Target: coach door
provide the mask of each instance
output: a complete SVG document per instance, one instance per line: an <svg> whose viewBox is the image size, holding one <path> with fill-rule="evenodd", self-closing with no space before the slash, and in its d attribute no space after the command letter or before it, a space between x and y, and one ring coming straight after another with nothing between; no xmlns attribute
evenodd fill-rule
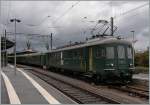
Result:
<svg viewBox="0 0 150 105"><path fill-rule="evenodd" d="M118 54L118 66L119 64L118 68L119 70L123 70L127 69L128 65L126 58L125 51L125 46L121 45L120 44L117 48Z"/></svg>
<svg viewBox="0 0 150 105"><path fill-rule="evenodd" d="M124 70L122 69L127 69L128 65L126 61L125 48L125 46L121 45L120 44L117 48L118 56L118 66L119 64L118 69Z"/></svg>
<svg viewBox="0 0 150 105"><path fill-rule="evenodd" d="M93 69L93 54L92 47L89 47L89 71L92 71Z"/></svg>

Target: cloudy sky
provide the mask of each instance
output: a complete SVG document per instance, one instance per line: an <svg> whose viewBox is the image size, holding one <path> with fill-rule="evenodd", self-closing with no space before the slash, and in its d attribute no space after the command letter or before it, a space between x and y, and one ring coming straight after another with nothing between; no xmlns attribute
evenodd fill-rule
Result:
<svg viewBox="0 0 150 105"><path fill-rule="evenodd" d="M136 50L144 50L148 48L149 42L149 1L1 1L1 18L2 20L0 26L0 33L2 34L5 28L8 30L6 31L14 33L14 23L10 23L10 19L15 17L21 20L21 23L17 23L17 33L21 33L17 35L17 51L21 51L25 49L27 40L29 40L33 49L39 51L46 51L45 45L47 42L50 43L50 33L53 33L53 43L54 47L61 46L69 43L69 41L73 42L80 41L84 41L86 37L91 37L91 29L96 25L97 31L96 29L95 33L99 32L103 32L102 28L103 24L97 24L98 19L99 20L105 20L110 21L110 17L114 17L114 25L118 27L114 35L116 36L120 36L128 40L132 40L132 35L131 31L134 30L135 32L135 38L137 41L135 45ZM12 35L8 35L8 39L14 40L14 35L10 34ZM9 50L12 51L12 49Z"/></svg>

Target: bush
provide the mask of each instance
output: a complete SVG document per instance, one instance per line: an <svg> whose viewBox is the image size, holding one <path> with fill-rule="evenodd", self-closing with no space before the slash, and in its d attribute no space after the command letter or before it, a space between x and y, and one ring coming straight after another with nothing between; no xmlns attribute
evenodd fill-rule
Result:
<svg viewBox="0 0 150 105"><path fill-rule="evenodd" d="M148 50L142 53L136 53L135 56L135 66L140 66L149 67L149 51Z"/></svg>

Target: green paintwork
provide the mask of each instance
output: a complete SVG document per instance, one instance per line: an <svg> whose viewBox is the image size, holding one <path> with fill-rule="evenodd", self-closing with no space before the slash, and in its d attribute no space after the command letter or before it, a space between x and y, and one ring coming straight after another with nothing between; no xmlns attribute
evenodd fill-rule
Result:
<svg viewBox="0 0 150 105"><path fill-rule="evenodd" d="M38 65L42 66L46 65L48 69L49 68L52 67L59 68L67 70L85 73L89 73L92 75L98 75L102 77L100 78L106 79L110 79L110 77L114 77L116 76L122 78L129 78L129 80L132 76L132 70L129 69L134 67L129 65L134 63L133 62L132 58L128 58L127 52L127 48L132 45L113 43L106 44L108 43L105 44L95 45L75 49L59 51L55 52L51 52L43 54L33 55L27 56L17 57L17 61L34 65ZM125 58L122 59L118 58L118 49L117 51L118 46L122 46L125 50ZM105 50L109 47L112 47L114 50L114 58L107 58L106 56L107 51ZM61 57L62 55L62 59Z"/></svg>

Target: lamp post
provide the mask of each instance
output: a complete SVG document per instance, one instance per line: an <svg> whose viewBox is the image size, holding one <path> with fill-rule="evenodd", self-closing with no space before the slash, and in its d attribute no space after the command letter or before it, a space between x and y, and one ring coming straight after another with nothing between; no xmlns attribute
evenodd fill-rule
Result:
<svg viewBox="0 0 150 105"><path fill-rule="evenodd" d="M134 31L131 31L133 39L132 38L133 50L133 55L132 53L133 57L133 68L134 66L134 40L135 42L134 37L134 32L136 31L132 30Z"/></svg>
<svg viewBox="0 0 150 105"><path fill-rule="evenodd" d="M16 22L19 22L17 23L21 22L21 20L14 18L15 19L11 19L10 22L15 22L15 38L14 51L14 66L15 76L16 74Z"/></svg>

